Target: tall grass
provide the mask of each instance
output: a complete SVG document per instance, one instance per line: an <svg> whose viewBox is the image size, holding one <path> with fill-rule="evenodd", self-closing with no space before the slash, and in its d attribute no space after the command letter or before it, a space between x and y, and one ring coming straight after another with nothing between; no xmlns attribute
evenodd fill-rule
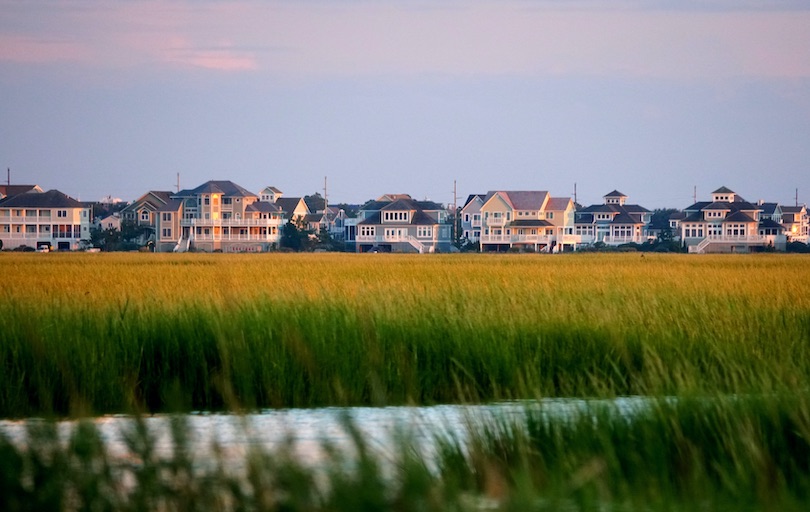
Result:
<svg viewBox="0 0 810 512"><path fill-rule="evenodd" d="M768 393L807 387L810 374L810 259L800 255L717 256L576 254L556 257L540 255L397 255L3 254L0 261L4 283L0 296L0 416L290 406L453 402L541 396L606 396L630 394Z"/></svg>

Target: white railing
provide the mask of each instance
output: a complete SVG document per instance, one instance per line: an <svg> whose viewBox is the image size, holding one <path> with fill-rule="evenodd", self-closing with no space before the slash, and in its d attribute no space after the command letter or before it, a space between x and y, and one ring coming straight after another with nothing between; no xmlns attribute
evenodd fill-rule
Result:
<svg viewBox="0 0 810 512"><path fill-rule="evenodd" d="M486 226L497 226L501 227L506 225L508 222L505 216L497 217L489 216L486 220Z"/></svg>
<svg viewBox="0 0 810 512"><path fill-rule="evenodd" d="M47 216L0 216L0 223L30 224L39 223L44 223L49 224L57 217ZM72 223L73 216L67 218L63 217L58 218L58 220L67 222L70 218Z"/></svg>
<svg viewBox="0 0 810 512"><path fill-rule="evenodd" d="M274 218L276 219L220 219L216 220L206 219L181 219L180 226L218 227L252 227L257 226L261 227L270 226L280 226L284 223L283 219Z"/></svg>
<svg viewBox="0 0 810 512"><path fill-rule="evenodd" d="M407 241L421 254L425 251L425 245L414 237L410 236L411 237L407 237Z"/></svg>
<svg viewBox="0 0 810 512"><path fill-rule="evenodd" d="M616 245L626 243L642 243L646 241L646 237L636 236L605 236L603 240L604 243L610 245Z"/></svg>
<svg viewBox="0 0 810 512"><path fill-rule="evenodd" d="M248 241L261 242L276 241L280 240L280 234L229 234L231 235L223 234L194 234L192 238L195 241Z"/></svg>
<svg viewBox="0 0 810 512"><path fill-rule="evenodd" d="M481 243L534 243L547 244L555 240L555 236L543 235L526 235L511 234L507 235L481 235L480 237Z"/></svg>

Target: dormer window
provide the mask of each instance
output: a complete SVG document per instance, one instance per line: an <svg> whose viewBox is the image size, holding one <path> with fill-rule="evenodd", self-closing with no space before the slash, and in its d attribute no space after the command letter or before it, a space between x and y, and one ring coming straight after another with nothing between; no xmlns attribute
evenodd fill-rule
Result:
<svg viewBox="0 0 810 512"><path fill-rule="evenodd" d="M405 211L386 211L383 215L383 221L396 221L409 222L409 212Z"/></svg>

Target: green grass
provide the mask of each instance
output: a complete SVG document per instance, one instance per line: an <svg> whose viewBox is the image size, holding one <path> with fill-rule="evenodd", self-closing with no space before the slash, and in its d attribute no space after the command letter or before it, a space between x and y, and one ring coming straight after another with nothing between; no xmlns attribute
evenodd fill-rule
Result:
<svg viewBox="0 0 810 512"><path fill-rule="evenodd" d="M807 388L810 371L810 258L797 255L726 256L581 254L556 257L539 255L306 255L0 254L5 283L0 300L0 417L256 407L456 402L546 396L670 395L688 393L762 393Z"/></svg>

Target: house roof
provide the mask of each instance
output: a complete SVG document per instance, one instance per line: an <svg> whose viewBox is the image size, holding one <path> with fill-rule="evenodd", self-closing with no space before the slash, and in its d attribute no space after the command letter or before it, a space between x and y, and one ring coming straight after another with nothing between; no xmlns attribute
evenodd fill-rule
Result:
<svg viewBox="0 0 810 512"><path fill-rule="evenodd" d="M723 186L718 189L712 192L712 194L719 194L723 193L736 194L735 192L724 186Z"/></svg>
<svg viewBox="0 0 810 512"><path fill-rule="evenodd" d="M409 210L414 210L419 209L417 205L413 200L409 199L400 198L389 203L381 208L383 210L387 210L391 211L394 210L398 211Z"/></svg>
<svg viewBox="0 0 810 512"><path fill-rule="evenodd" d="M707 205L702 208L704 210L712 210L729 211L733 209L730 204L726 202L714 202Z"/></svg>
<svg viewBox="0 0 810 512"><path fill-rule="evenodd" d="M489 191L484 199L484 203L488 202L494 195L498 194L515 210L540 210L544 202L549 195L547 191Z"/></svg>
<svg viewBox="0 0 810 512"><path fill-rule="evenodd" d="M621 212L612 219L611 222L613 224L642 224L644 223L629 214L625 212Z"/></svg>
<svg viewBox="0 0 810 512"><path fill-rule="evenodd" d="M245 212L275 213L279 213L283 210L276 204L263 201L255 201L245 208Z"/></svg>
<svg viewBox="0 0 810 512"><path fill-rule="evenodd" d="M575 224L593 224L594 220L594 217L592 213L581 213L583 214L578 214L577 218L575 220Z"/></svg>
<svg viewBox="0 0 810 512"><path fill-rule="evenodd" d="M233 182L228 180L209 180L201 185L188 191L189 193L184 195L195 195L211 193L212 194L216 193L228 196L238 197L255 196L257 195L253 193Z"/></svg>
<svg viewBox="0 0 810 512"><path fill-rule="evenodd" d="M273 186L268 186L261 190L264 190L262 191L268 190L276 194L280 194L283 192L277 188Z"/></svg>
<svg viewBox="0 0 810 512"><path fill-rule="evenodd" d="M31 191L38 192L43 192L41 188L37 185L0 185L0 196L10 197Z"/></svg>
<svg viewBox="0 0 810 512"><path fill-rule="evenodd" d="M285 213L290 214L294 213L295 210L303 199L300 197L281 197L276 200L275 204L282 209Z"/></svg>
<svg viewBox="0 0 810 512"><path fill-rule="evenodd" d="M536 219L523 219L511 222L510 226L515 227L553 227L553 224L546 220Z"/></svg>
<svg viewBox="0 0 810 512"><path fill-rule="evenodd" d="M683 212L673 212L669 217L670 220L681 220L685 218L686 214Z"/></svg>
<svg viewBox="0 0 810 512"><path fill-rule="evenodd" d="M628 197L628 196L622 193L617 190L614 190L603 196L604 198L611 197Z"/></svg>
<svg viewBox="0 0 810 512"><path fill-rule="evenodd" d="M416 210L412 216L411 214L409 221L388 221L384 223L387 225L435 225L440 223L431 216L420 210ZM365 219L359 222L358 224L371 225L382 225L382 212L377 211Z"/></svg>
<svg viewBox="0 0 810 512"><path fill-rule="evenodd" d="M806 206L782 206L782 209L783 213L801 213L806 210Z"/></svg>
<svg viewBox="0 0 810 512"><path fill-rule="evenodd" d="M178 198L171 199L165 204L157 208L157 212L176 212L181 209L183 204L183 199Z"/></svg>
<svg viewBox="0 0 810 512"><path fill-rule="evenodd" d="M764 202L758 205L764 214L769 215L777 214L776 213L779 208L779 203L766 203Z"/></svg>
<svg viewBox="0 0 810 512"><path fill-rule="evenodd" d="M5 207L21 207L50 208L83 208L87 206L76 200L57 190L53 189L45 192L30 191L5 198L0 202L0 206Z"/></svg>
<svg viewBox="0 0 810 512"><path fill-rule="evenodd" d="M473 201L477 199L481 200L483 202L486 196L486 194L472 194L467 197L467 198L463 206L464 207L465 207Z"/></svg>
<svg viewBox="0 0 810 512"><path fill-rule="evenodd" d="M557 211L566 210L572 201L572 199L568 197L550 197L546 205L546 210L553 210Z"/></svg>
<svg viewBox="0 0 810 512"><path fill-rule="evenodd" d="M776 222L771 219L762 219L759 223L759 228L775 228L785 230L784 226Z"/></svg>
<svg viewBox="0 0 810 512"><path fill-rule="evenodd" d="M732 222L739 222L748 223L755 222L755 220L747 214L741 211L737 211L728 215L723 219L723 223Z"/></svg>

